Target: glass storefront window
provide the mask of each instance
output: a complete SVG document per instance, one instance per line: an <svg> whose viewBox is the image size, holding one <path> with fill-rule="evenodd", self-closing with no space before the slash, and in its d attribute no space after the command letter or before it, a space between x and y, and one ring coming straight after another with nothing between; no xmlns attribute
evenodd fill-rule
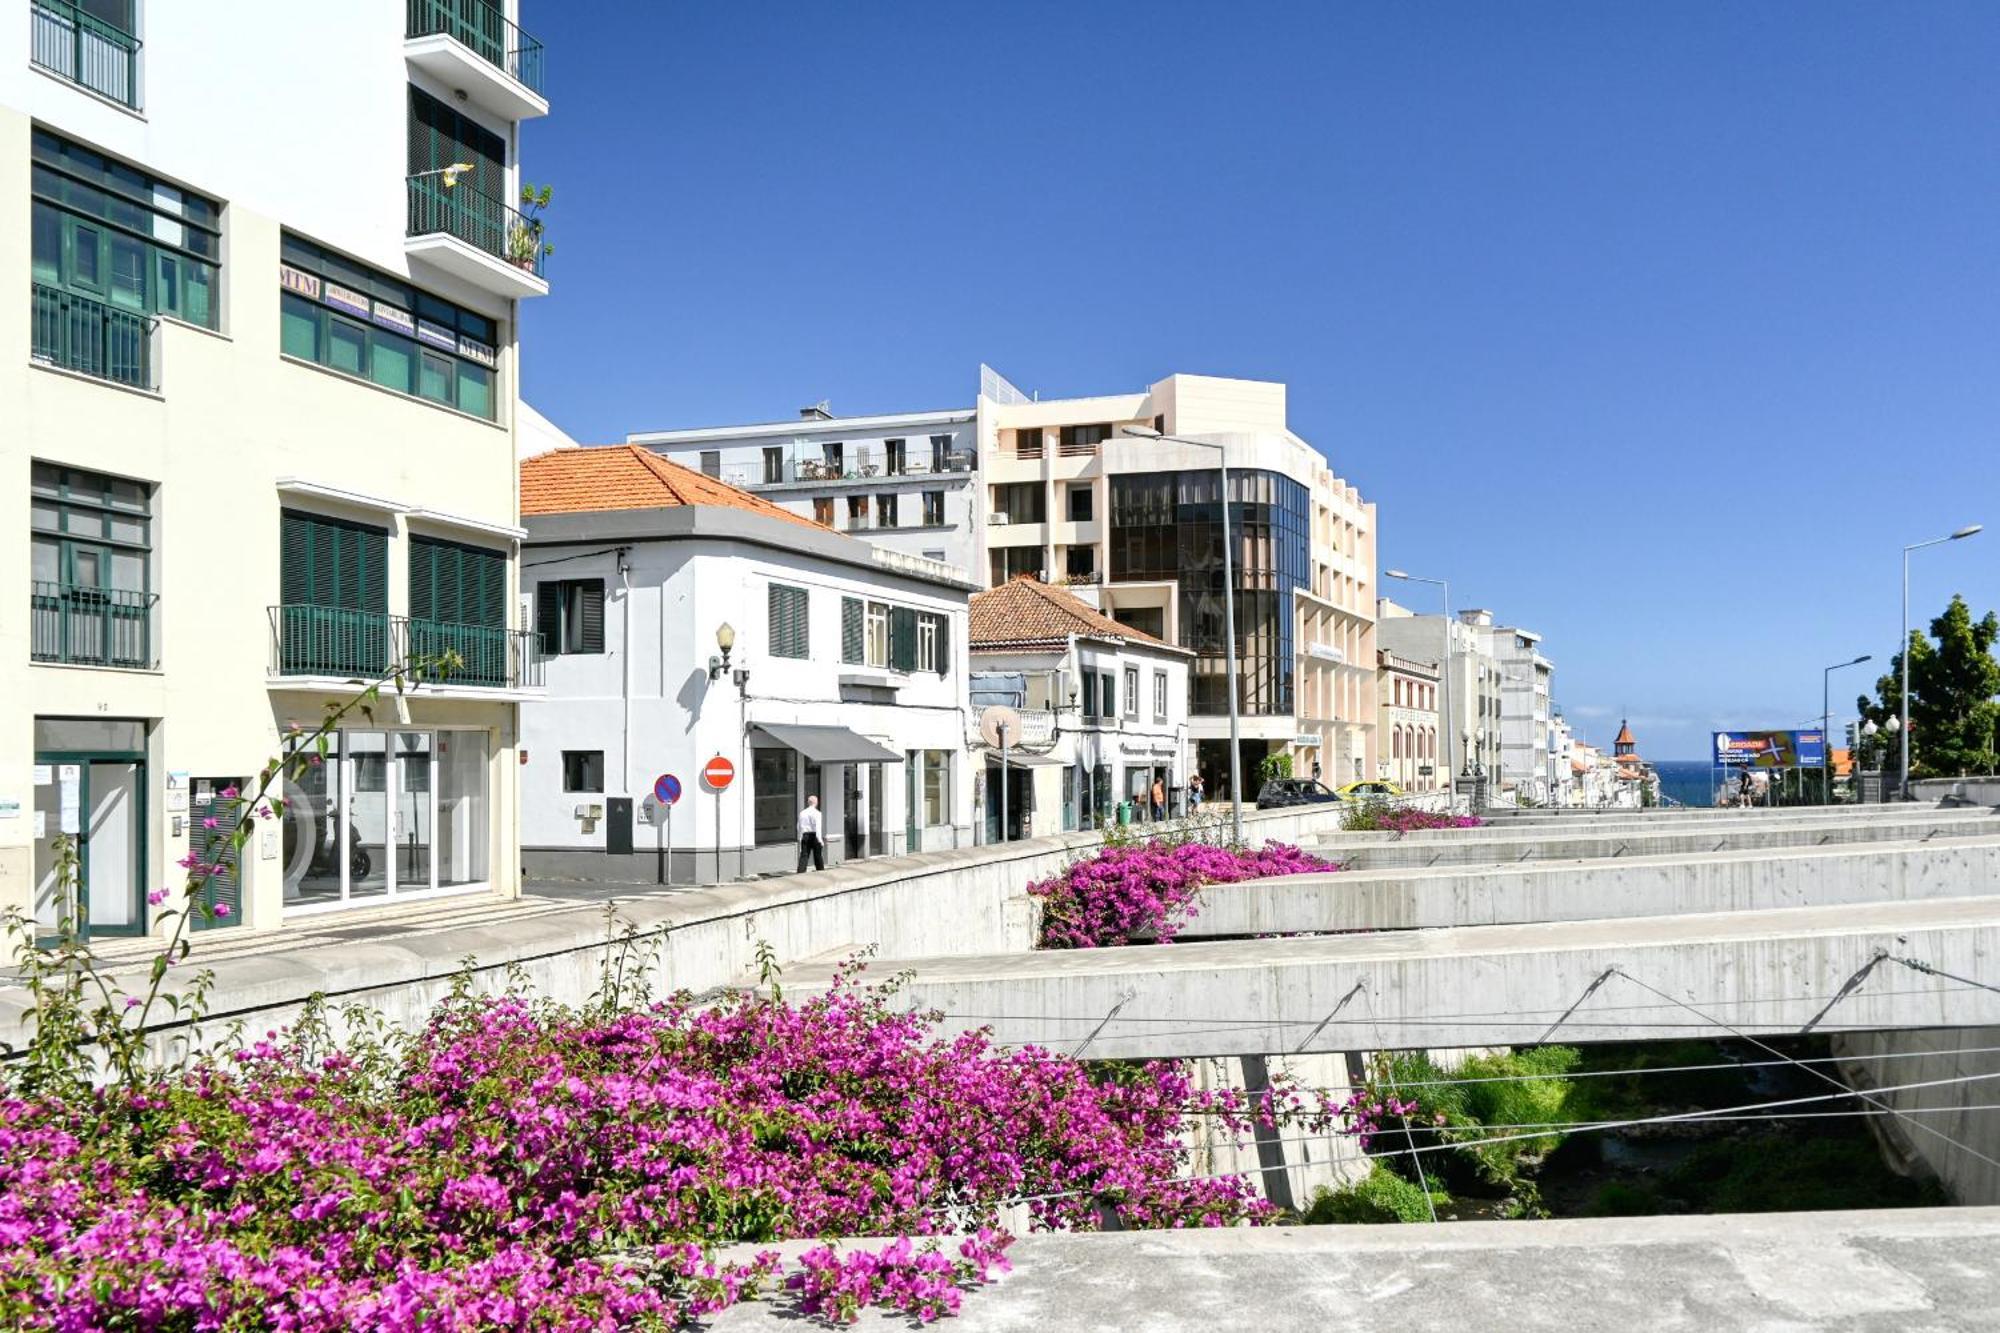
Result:
<svg viewBox="0 0 2000 1333"><path fill-rule="evenodd" d="M490 833L488 781L490 762L489 734L475 731L449 731L438 733L437 830L437 881L440 886L485 882L489 877L489 853Z"/></svg>

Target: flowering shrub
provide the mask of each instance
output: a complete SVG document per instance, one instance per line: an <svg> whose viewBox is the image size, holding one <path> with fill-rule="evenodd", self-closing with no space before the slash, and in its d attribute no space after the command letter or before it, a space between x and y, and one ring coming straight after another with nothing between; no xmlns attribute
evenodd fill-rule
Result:
<svg viewBox="0 0 2000 1333"><path fill-rule="evenodd" d="M1272 843L1251 851L1189 841L1175 845L1144 843L1110 847L1070 865L1061 874L1029 886L1029 893L1043 901L1040 948L1083 948L1120 946L1149 937L1163 943L1171 941L1180 926L1195 913L1193 902L1197 890L1203 885L1339 868L1288 845Z"/></svg>
<svg viewBox="0 0 2000 1333"><path fill-rule="evenodd" d="M0 1327L33 1329L406 1330L667 1328L761 1291L779 1275L776 1256L716 1266L700 1246L835 1234L926 1234L993 1226L1001 1203L1021 1199L1035 1227L1226 1225L1269 1215L1248 1180L1184 1180L1183 1116L1200 1113L1237 1134L1287 1111L1272 1096L1200 1091L1176 1063L1117 1066L1106 1075L1040 1050L996 1051L982 1032L938 1040L928 1015L890 1012L884 992L843 979L830 993L798 1005L748 996L705 1010L683 997L631 1011L455 993L415 1035L360 1024L333 1053L322 1015L238 1053L99 1092L0 1091ZM790 1291L803 1310L842 1320L870 1301L928 1319L955 1307L956 1289L995 1268L1006 1239L982 1230L951 1259L900 1243L877 1255L808 1258Z"/></svg>
<svg viewBox="0 0 2000 1333"><path fill-rule="evenodd" d="M1402 833L1425 830L1483 827L1485 821L1477 816L1451 814L1370 801L1357 804L1344 814L1342 828L1348 831L1376 831Z"/></svg>

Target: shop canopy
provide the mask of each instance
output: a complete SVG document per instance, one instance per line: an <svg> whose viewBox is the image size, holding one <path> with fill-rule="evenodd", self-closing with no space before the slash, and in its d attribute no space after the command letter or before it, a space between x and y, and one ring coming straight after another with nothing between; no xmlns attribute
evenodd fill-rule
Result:
<svg viewBox="0 0 2000 1333"><path fill-rule="evenodd" d="M819 725L756 724L751 729L753 741L759 739L795 750L814 763L824 764L902 762L905 757L844 727Z"/></svg>

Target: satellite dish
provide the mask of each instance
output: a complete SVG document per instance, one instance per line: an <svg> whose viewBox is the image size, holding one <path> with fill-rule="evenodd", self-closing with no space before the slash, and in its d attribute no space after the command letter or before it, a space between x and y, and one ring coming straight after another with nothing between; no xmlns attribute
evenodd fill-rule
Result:
<svg viewBox="0 0 2000 1333"><path fill-rule="evenodd" d="M992 705L984 709L980 716L979 728L982 739L993 748L1018 745L1021 738L1021 719L1017 709L1004 705Z"/></svg>

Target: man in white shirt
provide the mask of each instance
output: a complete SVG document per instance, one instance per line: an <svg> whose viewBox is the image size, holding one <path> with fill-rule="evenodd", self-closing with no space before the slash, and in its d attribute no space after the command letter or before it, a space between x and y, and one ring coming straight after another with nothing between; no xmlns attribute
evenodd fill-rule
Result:
<svg viewBox="0 0 2000 1333"><path fill-rule="evenodd" d="M822 834L822 816L817 795L810 795L798 816L797 827L799 838L798 872L802 873L806 870L809 858L815 870L824 870L824 848Z"/></svg>

